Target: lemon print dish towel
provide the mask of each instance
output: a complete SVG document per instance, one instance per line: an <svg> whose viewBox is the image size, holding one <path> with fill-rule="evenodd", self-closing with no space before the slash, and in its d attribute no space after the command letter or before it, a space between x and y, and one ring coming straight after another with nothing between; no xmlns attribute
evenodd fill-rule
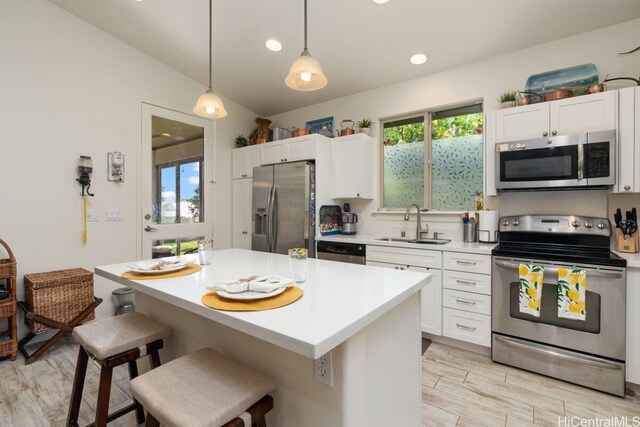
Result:
<svg viewBox="0 0 640 427"><path fill-rule="evenodd" d="M523 264L519 264L519 312L529 314L539 318L540 314L540 306L542 294L544 270L544 267L539 265Z"/></svg>
<svg viewBox="0 0 640 427"><path fill-rule="evenodd" d="M557 295L558 317L584 321L586 318L586 308L585 303L586 299L586 272L578 268L559 268L558 273L558 291Z"/></svg>

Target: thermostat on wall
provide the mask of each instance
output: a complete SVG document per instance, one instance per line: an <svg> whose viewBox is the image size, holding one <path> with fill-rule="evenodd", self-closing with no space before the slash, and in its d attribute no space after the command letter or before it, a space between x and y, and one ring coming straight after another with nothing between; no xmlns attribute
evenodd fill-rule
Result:
<svg viewBox="0 0 640 427"><path fill-rule="evenodd" d="M108 154L108 181L124 182L124 155L120 152L113 152Z"/></svg>

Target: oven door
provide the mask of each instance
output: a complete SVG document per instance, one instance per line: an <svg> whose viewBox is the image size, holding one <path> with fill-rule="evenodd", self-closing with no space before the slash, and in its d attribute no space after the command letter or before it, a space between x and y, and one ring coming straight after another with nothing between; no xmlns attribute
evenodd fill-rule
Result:
<svg viewBox="0 0 640 427"><path fill-rule="evenodd" d="M543 138L496 144L496 188L500 190L545 188L549 189L567 187L578 187L587 185L587 181L584 168L584 158L587 139L587 133L560 136L549 138Z"/></svg>
<svg viewBox="0 0 640 427"><path fill-rule="evenodd" d="M626 273L624 268L566 264L546 261L511 258L494 256L492 278L492 331L501 334L620 361L625 361L625 329ZM561 318L557 316L557 276L559 267L580 268L585 270L587 279L586 290L586 317L585 321ZM540 265L544 267L544 282L541 301L540 318L519 312L519 277L518 268L520 263Z"/></svg>

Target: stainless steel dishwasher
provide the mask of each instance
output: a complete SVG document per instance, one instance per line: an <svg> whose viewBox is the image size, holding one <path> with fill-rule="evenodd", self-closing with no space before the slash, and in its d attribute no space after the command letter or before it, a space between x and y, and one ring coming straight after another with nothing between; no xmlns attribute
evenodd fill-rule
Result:
<svg viewBox="0 0 640 427"><path fill-rule="evenodd" d="M320 259L365 265L366 247L364 244L360 244L337 242L317 241L317 257Z"/></svg>

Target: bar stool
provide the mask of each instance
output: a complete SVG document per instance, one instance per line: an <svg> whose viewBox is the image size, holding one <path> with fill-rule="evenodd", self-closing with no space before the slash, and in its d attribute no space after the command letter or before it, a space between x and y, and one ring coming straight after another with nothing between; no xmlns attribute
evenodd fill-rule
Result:
<svg viewBox="0 0 640 427"><path fill-rule="evenodd" d="M134 398L142 404L147 411L146 426L155 427L161 425L171 427L187 426L194 427L211 427L215 426L234 427L266 427L265 415L273 408L273 398L267 394L273 390L273 383L267 376L228 359L213 349L204 348L167 363L132 380L129 386Z"/></svg>
<svg viewBox="0 0 640 427"><path fill-rule="evenodd" d="M77 422L82 396L87 367L88 357L92 357L101 365L101 369L95 422L89 425L101 427L132 410L136 410L136 417L139 424L144 422L144 409L136 400L130 405L117 411L112 414L108 414L109 402L113 368L128 362L129 374L131 380L138 376L137 359L150 355L152 368L157 368L160 364L159 350L163 347L162 339L172 334L172 329L157 322L140 313L129 313L127 314L98 320L76 327L72 334L80 345L67 421L67 426L78 426Z"/></svg>

